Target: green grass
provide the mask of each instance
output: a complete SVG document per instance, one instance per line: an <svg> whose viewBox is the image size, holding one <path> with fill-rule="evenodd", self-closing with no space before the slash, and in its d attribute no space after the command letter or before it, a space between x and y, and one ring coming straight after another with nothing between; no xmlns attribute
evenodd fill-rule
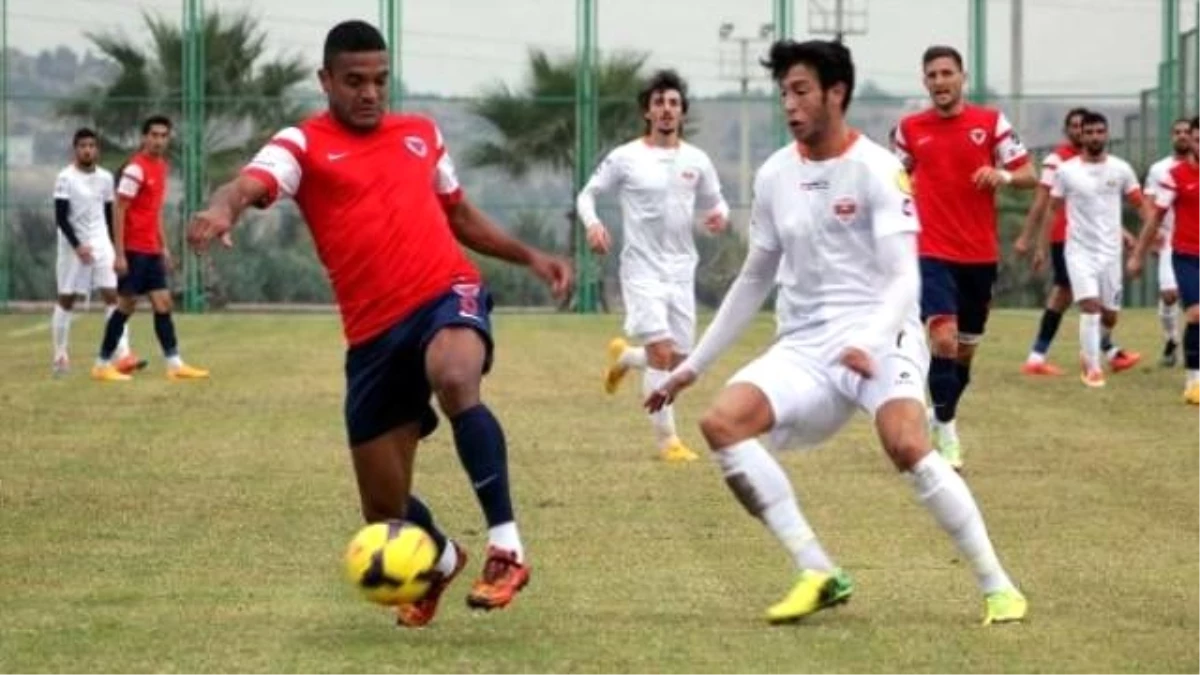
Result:
<svg viewBox="0 0 1200 675"><path fill-rule="evenodd" d="M49 337L42 316L0 316L0 671L492 672L569 671L938 671L1196 672L1198 668L1198 459L1196 410L1179 402L1183 374L1149 365L1111 378L1106 390L1086 391L1075 376L1033 382L1016 374L1037 319L1033 313L997 314L959 417L972 485L1004 561L1032 602L1029 623L986 630L978 625L981 604L968 569L879 451L861 418L819 452L783 456L807 514L829 550L857 579L854 601L794 627L768 628L760 613L790 587L790 561L759 524L743 513L708 460L684 467L658 464L631 382L613 399L600 393L603 345L619 326L619 317L498 316L498 363L484 393L506 427L519 517L533 566L533 583L509 610L478 616L464 606L467 578L452 587L433 626L407 633L353 594L340 576L340 554L360 522L341 423L342 348L335 318L324 316L209 316L178 319L185 356L215 372L211 382L175 384L163 380L160 361L130 385L99 385L85 376L101 324L95 314L77 321L72 335L76 370L63 380L49 378ZM417 486L447 530L470 547L474 577L485 538L480 516L444 425L420 452ZM695 421L724 378L765 344L771 328L765 315L751 335L680 403L684 439L699 447ZM1129 312L1117 334L1129 346L1155 357L1159 338L1153 313ZM1076 324L1068 318L1053 353L1063 365L1074 365ZM143 314L133 322L135 345L150 356L153 332Z"/></svg>

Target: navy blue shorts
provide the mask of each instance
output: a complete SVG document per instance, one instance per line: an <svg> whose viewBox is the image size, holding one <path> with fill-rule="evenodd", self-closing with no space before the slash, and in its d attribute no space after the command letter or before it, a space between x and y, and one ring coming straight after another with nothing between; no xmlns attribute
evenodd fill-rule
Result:
<svg viewBox="0 0 1200 675"><path fill-rule="evenodd" d="M983 336L989 314L994 285L997 277L998 267L996 263L956 263L935 258L921 257L920 262L922 281L921 307L922 321L928 321L931 317L944 316L956 316L960 341L966 344L973 344Z"/></svg>
<svg viewBox="0 0 1200 675"><path fill-rule="evenodd" d="M128 267L126 274L118 279L118 294L125 296L138 296L145 295L153 291L168 289L166 265L164 257L160 254L151 254L128 251L126 257Z"/></svg>
<svg viewBox="0 0 1200 675"><path fill-rule="evenodd" d="M1050 252L1053 284L1060 287L1070 290L1071 285L1065 259L1065 243L1059 242L1057 243L1052 243Z"/></svg>
<svg viewBox="0 0 1200 675"><path fill-rule="evenodd" d="M1194 255L1172 252L1172 263L1182 304L1185 309L1193 305L1200 304L1200 257Z"/></svg>
<svg viewBox="0 0 1200 675"><path fill-rule="evenodd" d="M428 303L369 341L352 347L347 352L345 366L347 385L344 411L349 442L352 447L371 440L400 426L416 421L420 421L422 438L436 430L438 418L431 404L432 389L425 369L425 350L439 330L453 326L467 326L475 329L484 340L486 352L483 373L490 371L493 352L490 317L493 301L485 286L474 284L464 284Z"/></svg>

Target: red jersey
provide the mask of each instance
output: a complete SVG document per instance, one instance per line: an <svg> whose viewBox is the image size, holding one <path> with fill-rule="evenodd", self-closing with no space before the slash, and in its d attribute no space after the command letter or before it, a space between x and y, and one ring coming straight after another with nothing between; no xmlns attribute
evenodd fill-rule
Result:
<svg viewBox="0 0 1200 675"><path fill-rule="evenodd" d="M1048 189L1053 188L1055 173L1061 164L1071 159L1079 154L1075 146L1069 143L1063 143L1055 148L1043 161L1042 171L1039 180L1040 185ZM1067 220L1065 205L1054 212L1051 230L1051 243L1066 243Z"/></svg>
<svg viewBox="0 0 1200 675"><path fill-rule="evenodd" d="M124 230L124 247L126 251L155 255L163 253L161 214L167 187L168 165L165 159L139 152L132 157L121 173L117 191L118 197L126 203Z"/></svg>
<svg viewBox="0 0 1200 675"><path fill-rule="evenodd" d="M242 172L268 186L270 203L281 195L293 197L309 227L319 257L327 271L341 313L346 341L353 346L370 340L458 283L478 283L480 275L458 244L443 208L461 200L462 192L441 135L433 121L417 115L387 114L373 132L358 133L348 130L326 112L277 133Z"/></svg>
<svg viewBox="0 0 1200 675"><path fill-rule="evenodd" d="M952 117L943 117L933 108L903 118L897 128L896 153L912 174L915 201L920 222L919 252L921 256L961 263L993 263L998 260L997 219L994 192L976 189L971 177L982 166L1000 166L1011 171L1029 162L1028 153L1002 113L994 109L967 104L961 113Z"/></svg>
<svg viewBox="0 0 1200 675"><path fill-rule="evenodd" d="M1175 214L1172 239L1172 251L1195 256L1200 254L1200 169L1195 161L1180 161L1173 166L1164 178L1156 193L1156 204L1162 212L1171 208Z"/></svg>

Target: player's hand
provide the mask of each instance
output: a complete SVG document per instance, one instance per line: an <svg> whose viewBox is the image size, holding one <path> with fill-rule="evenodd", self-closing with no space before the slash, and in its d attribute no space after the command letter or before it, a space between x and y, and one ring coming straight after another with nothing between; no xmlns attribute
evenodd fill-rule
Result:
<svg viewBox="0 0 1200 675"><path fill-rule="evenodd" d="M1137 242L1137 238L1127 230L1122 228L1122 239L1125 248L1132 249L1136 247Z"/></svg>
<svg viewBox="0 0 1200 675"><path fill-rule="evenodd" d="M229 213L221 209L206 209L193 215L187 231L187 240L190 247L198 254L207 251L209 243L212 239L218 239L228 247L232 247L232 240L230 235L233 225L233 219Z"/></svg>
<svg viewBox="0 0 1200 675"><path fill-rule="evenodd" d="M1032 268L1035 273L1040 273L1045 269L1048 257L1048 252L1044 247L1038 246L1034 252L1032 260Z"/></svg>
<svg viewBox="0 0 1200 675"><path fill-rule="evenodd" d="M1129 277L1136 279L1140 277L1144 266L1144 252L1137 247L1135 248L1128 258L1126 265L1126 271Z"/></svg>
<svg viewBox="0 0 1200 675"><path fill-rule="evenodd" d="M169 249L164 247L161 256L164 270L169 271L176 271L175 262L172 256Z"/></svg>
<svg viewBox="0 0 1200 675"><path fill-rule="evenodd" d="M536 253L530 262L529 266L532 272L547 284L550 288L553 296L560 301L568 296L573 284L573 277L570 263L562 258L541 253Z"/></svg>
<svg viewBox="0 0 1200 675"><path fill-rule="evenodd" d="M991 166L983 166L976 170L972 176L972 181L978 189L994 190L1001 186L1006 184L1011 181L1011 173Z"/></svg>
<svg viewBox="0 0 1200 675"><path fill-rule="evenodd" d="M74 250L82 263L86 264L90 264L94 262L93 252L91 246L85 244L81 244Z"/></svg>
<svg viewBox="0 0 1200 675"><path fill-rule="evenodd" d="M128 265L127 258L122 254L117 254L115 257L113 267L115 272L118 277L124 277L128 271Z"/></svg>
<svg viewBox="0 0 1200 675"><path fill-rule="evenodd" d="M847 347L842 353L839 359L840 364L866 379L870 379L874 374L874 365L871 358L867 352L857 347Z"/></svg>
<svg viewBox="0 0 1200 675"><path fill-rule="evenodd" d="M603 255L607 254L611 247L611 240L607 230L602 223L595 223L587 227L587 241L592 251L598 254Z"/></svg>
<svg viewBox="0 0 1200 675"><path fill-rule="evenodd" d="M1017 255L1022 257L1030 253L1031 249L1028 237L1024 234L1020 234L1014 243L1014 251Z"/></svg>
<svg viewBox="0 0 1200 675"><path fill-rule="evenodd" d="M650 412L657 412L667 405L670 405L681 392L692 385L697 379L696 373L689 369L684 368L676 370L648 396L643 405Z"/></svg>
<svg viewBox="0 0 1200 675"><path fill-rule="evenodd" d="M714 212L705 218L704 225L707 231L712 234L717 234L726 230L729 223L728 219L718 212Z"/></svg>

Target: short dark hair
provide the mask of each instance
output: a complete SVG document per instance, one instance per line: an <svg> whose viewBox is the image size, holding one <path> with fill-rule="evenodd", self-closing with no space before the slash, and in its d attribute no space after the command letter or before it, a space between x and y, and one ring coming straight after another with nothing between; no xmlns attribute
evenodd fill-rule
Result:
<svg viewBox="0 0 1200 675"><path fill-rule="evenodd" d="M855 83L855 70L850 50L843 43L836 41L812 40L796 42L786 38L772 43L766 59L761 61L761 65L771 71L773 79L777 82L781 82L791 68L799 64L804 64L816 71L821 88L824 92L840 82L846 86L846 94L842 104L843 112L847 109L852 99Z"/></svg>
<svg viewBox="0 0 1200 675"><path fill-rule="evenodd" d="M929 47L923 52L922 61L922 68L926 67L931 62L940 58L949 58L953 60L960 71L964 69L962 54L956 49L950 46L944 45L934 45Z"/></svg>
<svg viewBox="0 0 1200 675"><path fill-rule="evenodd" d="M141 133L144 135L148 134L153 126L165 126L169 132L172 128L172 122L166 115L153 115L147 118L146 118L141 127Z"/></svg>
<svg viewBox="0 0 1200 675"><path fill-rule="evenodd" d="M1196 131L1200 126L1200 116L1193 116L1190 120L1189 125L1190 131Z"/></svg>
<svg viewBox="0 0 1200 675"><path fill-rule="evenodd" d="M651 99L655 93L673 90L680 94L682 111L686 114L689 108L687 83L675 70L667 69L655 72L646 82L638 94L637 101L643 113L649 109Z"/></svg>
<svg viewBox="0 0 1200 675"><path fill-rule="evenodd" d="M1081 117L1085 117L1089 112L1088 108L1080 107L1076 107L1069 110L1064 117L1063 122L1064 128L1069 126L1072 119L1078 116Z"/></svg>
<svg viewBox="0 0 1200 675"><path fill-rule="evenodd" d="M343 53L387 51L387 44L378 28L367 22L360 20L348 20L335 25L327 34L324 45L323 64L325 69L329 69L335 57Z"/></svg>
<svg viewBox="0 0 1200 675"><path fill-rule="evenodd" d="M82 141L86 139L92 139L98 141L98 135L93 129L86 127L81 127L74 132L72 143L73 147L77 146Z"/></svg>
<svg viewBox="0 0 1200 675"><path fill-rule="evenodd" d="M1086 111L1081 122L1083 126L1095 125L1098 124L1103 125L1106 129L1108 126L1108 119L1102 114L1095 111Z"/></svg>

